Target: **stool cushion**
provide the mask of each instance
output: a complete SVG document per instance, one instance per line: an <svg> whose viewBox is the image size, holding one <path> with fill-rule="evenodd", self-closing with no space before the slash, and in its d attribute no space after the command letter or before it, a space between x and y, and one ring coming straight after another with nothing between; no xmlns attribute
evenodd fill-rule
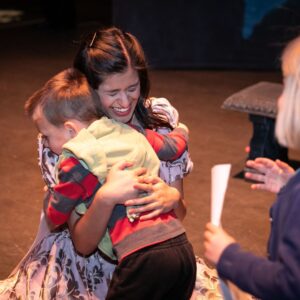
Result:
<svg viewBox="0 0 300 300"><path fill-rule="evenodd" d="M268 82L260 82L248 87L228 97L223 103L221 107L224 109L228 109L237 111L244 112L251 114L264 116L268 117L275 118L277 113L277 100L281 93L283 88L283 84Z"/></svg>

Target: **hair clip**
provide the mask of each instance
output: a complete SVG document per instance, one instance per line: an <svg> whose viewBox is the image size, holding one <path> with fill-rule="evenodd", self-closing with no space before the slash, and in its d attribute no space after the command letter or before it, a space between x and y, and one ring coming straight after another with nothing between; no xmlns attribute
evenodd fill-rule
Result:
<svg viewBox="0 0 300 300"><path fill-rule="evenodd" d="M95 32L91 41L89 45L89 48L92 48L97 35L97 32Z"/></svg>

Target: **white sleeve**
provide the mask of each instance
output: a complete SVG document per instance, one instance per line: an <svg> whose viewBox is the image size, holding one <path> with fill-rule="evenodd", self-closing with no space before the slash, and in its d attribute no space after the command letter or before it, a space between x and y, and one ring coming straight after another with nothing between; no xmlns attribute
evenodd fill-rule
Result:
<svg viewBox="0 0 300 300"><path fill-rule="evenodd" d="M188 151L185 151L180 158L174 161L170 162L161 161L160 170L160 176L165 182L169 184L177 179L181 179L191 172L193 168L193 163L191 159ZM149 99L152 110L163 115L173 128L177 126L179 119L179 113L171 104L166 98L153 98L155 97ZM162 134L172 131L168 128L157 128L156 131Z"/></svg>

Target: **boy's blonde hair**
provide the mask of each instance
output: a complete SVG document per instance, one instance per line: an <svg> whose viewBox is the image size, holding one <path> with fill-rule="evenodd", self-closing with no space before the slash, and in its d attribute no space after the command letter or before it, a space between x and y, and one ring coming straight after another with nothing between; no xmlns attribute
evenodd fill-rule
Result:
<svg viewBox="0 0 300 300"><path fill-rule="evenodd" d="M276 121L276 136L280 144L291 148L300 149L300 36L299 36L288 44L283 53L282 58L282 70L284 78L284 87L280 104Z"/></svg>
<svg viewBox="0 0 300 300"><path fill-rule="evenodd" d="M25 112L31 119L37 107L40 106L42 111L49 123L58 127L64 124L67 120L74 119L84 122L90 122L103 116L100 107L100 100L98 94L89 85L85 76L79 71L74 68L69 68L59 73L46 82L44 86L33 94L25 103Z"/></svg>

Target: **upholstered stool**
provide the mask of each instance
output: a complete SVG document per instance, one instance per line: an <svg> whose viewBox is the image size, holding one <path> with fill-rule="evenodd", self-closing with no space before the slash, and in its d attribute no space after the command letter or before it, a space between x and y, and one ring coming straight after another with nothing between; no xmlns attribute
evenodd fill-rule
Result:
<svg viewBox="0 0 300 300"><path fill-rule="evenodd" d="M232 95L226 99L222 105L222 108L248 113L249 115L249 119L253 125L253 133L250 142L250 150L247 159L254 159L257 157L267 157L271 159L278 159L288 162L288 149L280 145L277 141L274 134L275 121L277 110L277 100L281 93L283 88L282 84L267 82L261 82L248 87Z"/></svg>

